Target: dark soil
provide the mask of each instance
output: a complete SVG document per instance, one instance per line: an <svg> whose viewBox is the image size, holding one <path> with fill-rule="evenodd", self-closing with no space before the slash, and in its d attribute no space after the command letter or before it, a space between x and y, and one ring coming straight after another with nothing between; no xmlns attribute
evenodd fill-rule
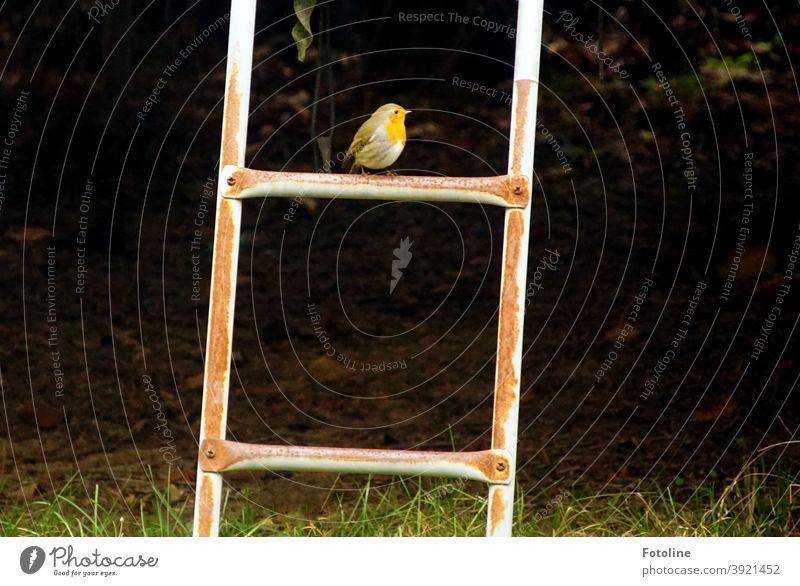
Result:
<svg viewBox="0 0 800 586"><path fill-rule="evenodd" d="M798 423L797 275L785 278L800 219L796 202L798 93L791 65L800 55L773 39L797 28L797 16L754 12L753 45L723 13L701 20L686 7L659 14L618 14L635 36L606 21L605 47L631 74L626 80L607 70L599 81L596 60L556 22L559 6L545 20L529 280L535 283L526 312L519 447L520 489L535 495L566 488L576 494L657 486L687 493L700 486L721 486L758 454L761 469L796 476ZM3 473L9 501L47 494L77 475L83 486L132 497L149 491L149 475L164 483L171 463L175 494L190 496L194 488L213 233L213 196L221 124L226 26L214 33L179 69L144 120L136 117L167 63L224 10L209 1L183 18L159 41L173 15L145 11L127 46L130 54L105 62L101 25L82 49L86 14L36 15L23 31L27 7L3 26L0 134L8 129L21 92L31 92L9 163L0 217L5 287L1 323ZM471 450L489 447L503 227L503 210L468 204L320 201L313 209L284 200L250 200L244 205L228 437L250 442L367 447ZM408 121L409 144L393 171L403 174L492 175L505 172L510 108L502 94L511 90L513 39L470 28L402 28L395 19L333 35L335 110L334 153L345 148L363 116L385 101L395 101L415 111ZM286 22L257 34L247 164L252 168L313 171L316 165L309 134L318 42L304 65L296 62ZM263 508L314 515L334 482L330 475L239 474L228 479ZM687 159L674 111L651 67L660 61L685 115L697 183L686 180ZM413 241L411 261L389 295L393 251L404 237ZM494 96L457 87L453 75L497 89ZM319 107L318 132L329 130L328 99ZM751 159L754 199L746 199L744 174ZM399 9L389 5L364 8L363 19ZM578 29L595 32L595 12L587 10ZM449 38L463 53L407 47L445 46ZM347 477L336 490L358 487L361 479ZM513 14L487 11L486 18L513 20ZM344 8L333 24L357 20ZM322 335L344 362L329 358ZM265 7L258 29L274 20ZM742 226L750 229L738 254ZM560 160L549 133L565 153Z"/></svg>

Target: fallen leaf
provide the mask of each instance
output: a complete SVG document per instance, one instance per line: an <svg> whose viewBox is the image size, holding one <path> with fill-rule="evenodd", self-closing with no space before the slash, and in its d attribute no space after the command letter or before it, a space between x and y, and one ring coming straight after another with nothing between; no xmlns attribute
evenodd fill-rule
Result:
<svg viewBox="0 0 800 586"><path fill-rule="evenodd" d="M51 233L48 229L42 227L32 226L16 226L9 229L7 233L7 236L16 242L20 244L27 240L29 242L36 242L46 238L50 237Z"/></svg>
<svg viewBox="0 0 800 586"><path fill-rule="evenodd" d="M706 405L698 409L692 419L697 422L703 422L716 421L720 419L729 419L735 414L737 407L736 401L731 397L722 397L708 401Z"/></svg>
<svg viewBox="0 0 800 586"><path fill-rule="evenodd" d="M607 341L612 342L616 342L619 338L625 341L632 340L638 336L638 332L635 328L626 332L624 329L624 323L607 330L604 335Z"/></svg>
<svg viewBox="0 0 800 586"><path fill-rule="evenodd" d="M22 420L42 430L52 429L64 421L64 415L62 409L51 405L42 401L38 401L34 407L31 403L26 403L18 409L18 417Z"/></svg>
<svg viewBox="0 0 800 586"><path fill-rule="evenodd" d="M199 390L203 388L204 377L204 373L200 372L184 380L184 387L191 390Z"/></svg>
<svg viewBox="0 0 800 586"><path fill-rule="evenodd" d="M777 263L774 255L765 247L746 247L741 253L736 250L731 250L725 258L718 266L718 271L720 278L725 279L734 273L737 280L754 282L759 275L769 274L773 272Z"/></svg>
<svg viewBox="0 0 800 586"><path fill-rule="evenodd" d="M609 482L618 481L625 481L630 480L633 478L629 475L627 467L624 467L619 470L610 476Z"/></svg>
<svg viewBox="0 0 800 586"><path fill-rule="evenodd" d="M37 483L33 482L28 482L20 485L15 495L18 500L29 502L33 499L38 489Z"/></svg>
<svg viewBox="0 0 800 586"><path fill-rule="evenodd" d="M348 371L341 363L337 362L335 358L325 355L314 360L308 364L307 369L313 378L322 383L329 383L339 379L346 375Z"/></svg>
<svg viewBox="0 0 800 586"><path fill-rule="evenodd" d="M784 278L784 274L781 273L775 274L761 281L755 290L760 293L773 293L777 291L780 286L787 282Z"/></svg>

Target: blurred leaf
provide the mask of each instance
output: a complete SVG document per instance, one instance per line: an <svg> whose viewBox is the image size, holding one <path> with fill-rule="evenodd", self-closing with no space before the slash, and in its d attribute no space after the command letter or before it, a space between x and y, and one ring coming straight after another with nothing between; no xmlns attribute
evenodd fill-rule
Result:
<svg viewBox="0 0 800 586"><path fill-rule="evenodd" d="M321 171L325 173L332 173L331 169L333 165L331 139L328 135L327 137L321 137L317 138L317 144L321 158L324 162Z"/></svg>
<svg viewBox="0 0 800 586"><path fill-rule="evenodd" d="M304 62L307 49L311 45L313 38L310 21L313 10L316 5L316 0L294 0L294 8L298 21L294 26L292 30L292 36L295 42L297 49L297 57L299 61Z"/></svg>

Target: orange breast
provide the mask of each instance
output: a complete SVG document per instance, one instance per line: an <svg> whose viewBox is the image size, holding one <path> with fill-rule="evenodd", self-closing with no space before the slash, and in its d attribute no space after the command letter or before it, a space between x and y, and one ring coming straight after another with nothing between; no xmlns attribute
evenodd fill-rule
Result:
<svg viewBox="0 0 800 586"><path fill-rule="evenodd" d="M406 131L404 122L398 119L391 119L386 126L387 136L393 143L399 142L404 145L406 141Z"/></svg>

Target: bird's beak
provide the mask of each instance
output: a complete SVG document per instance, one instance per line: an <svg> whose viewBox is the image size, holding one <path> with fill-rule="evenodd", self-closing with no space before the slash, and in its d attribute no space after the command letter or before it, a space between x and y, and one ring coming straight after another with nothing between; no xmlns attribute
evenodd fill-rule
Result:
<svg viewBox="0 0 800 586"><path fill-rule="evenodd" d="M410 110L406 110L405 113L407 115L413 112Z"/></svg>

